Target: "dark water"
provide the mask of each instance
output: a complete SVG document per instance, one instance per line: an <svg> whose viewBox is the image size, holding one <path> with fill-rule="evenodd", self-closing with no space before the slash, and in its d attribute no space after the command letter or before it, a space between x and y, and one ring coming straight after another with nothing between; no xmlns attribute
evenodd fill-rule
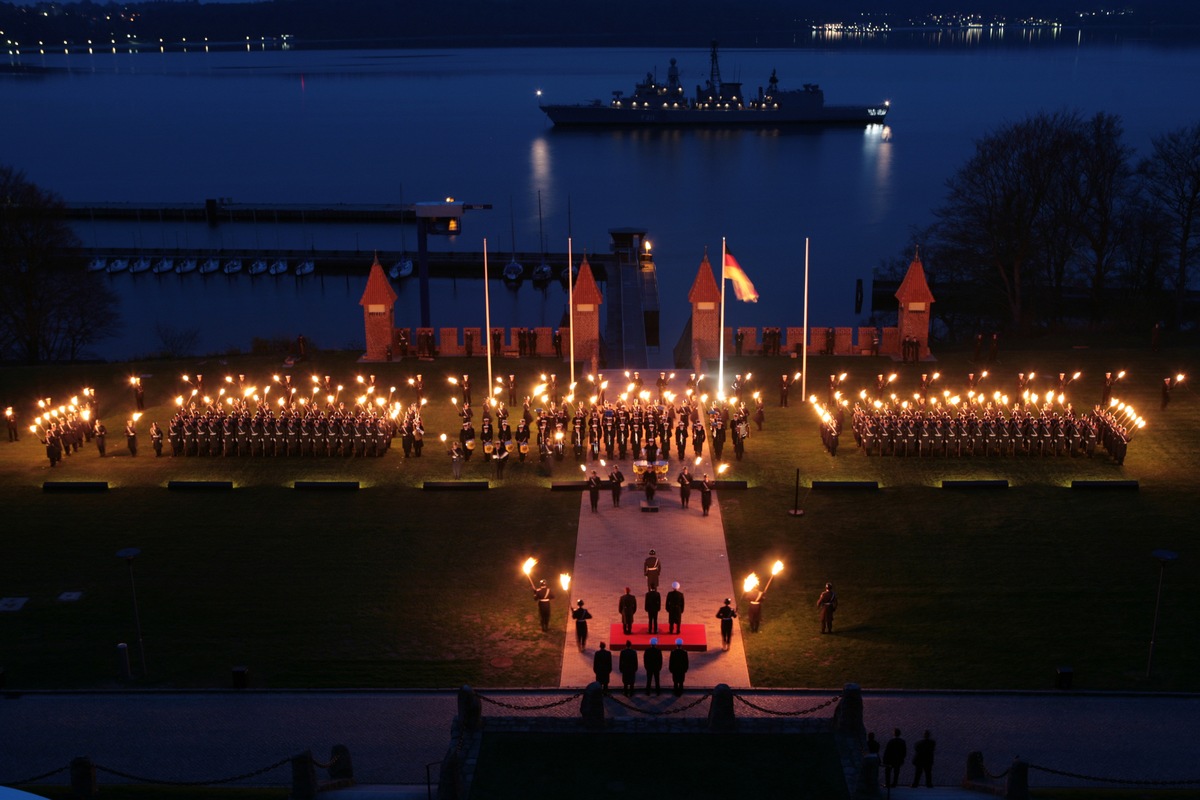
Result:
<svg viewBox="0 0 1200 800"><path fill-rule="evenodd" d="M22 57L24 63L57 68L39 75L0 76L0 98L16 124L0 125L0 158L70 201L198 202L209 196L264 203L397 203L453 197L495 209L468 213L460 237L434 240L435 248L477 251L486 237L498 269L515 243L517 250L539 251L538 192L547 250L565 251L569 229L577 251L607 252L609 227L644 226L653 242L662 295L664 350L676 342L689 310L685 297L706 247L715 263L724 235L763 297L757 305L730 303L727 324L799 325L804 238L811 237L812 324L854 324L854 283L904 248L910 228L927 224L943 196L944 182L972 152L975 138L1039 110L1105 111L1123 116L1128 144L1145 155L1152 136L1197 121L1193 90L1200 80L1200 50L1121 43L1072 46L894 50L855 48L729 50L722 53L722 76L754 90L777 68L783 88L819 82L831 104L892 101L887 127L779 131L554 131L537 108L537 89L552 103L607 99L653 69L664 77L670 56L678 58L687 88L708 77L707 50L580 49L71 54ZM364 278L320 280L127 276L113 277L127 330L98 350L109 358L155 350L155 324L201 329L200 350L248 346L252 335L306 336L326 346L347 346L362 339L359 300L372 249L414 248L413 232L383 226L243 225L167 227L147 220L120 225L78 224L79 237L89 246L337 247L363 250ZM544 293L527 284L517 294L492 291L494 324L556 324L566 295L554 284ZM483 324L481 283L435 281L432 306L435 325ZM416 287L401 284L397 320L416 324Z"/></svg>

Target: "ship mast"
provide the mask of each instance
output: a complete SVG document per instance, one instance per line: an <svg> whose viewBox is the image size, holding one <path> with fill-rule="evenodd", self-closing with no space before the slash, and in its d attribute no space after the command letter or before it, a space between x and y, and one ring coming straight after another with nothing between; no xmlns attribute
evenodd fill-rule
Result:
<svg viewBox="0 0 1200 800"><path fill-rule="evenodd" d="M710 54L710 74L709 85L716 97L721 97L723 93L717 52L718 44L717 40L712 40Z"/></svg>

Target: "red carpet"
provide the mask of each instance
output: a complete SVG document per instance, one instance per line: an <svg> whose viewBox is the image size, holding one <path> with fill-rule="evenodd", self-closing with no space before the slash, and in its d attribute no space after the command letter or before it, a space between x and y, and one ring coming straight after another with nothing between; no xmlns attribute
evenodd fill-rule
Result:
<svg viewBox="0 0 1200 800"><path fill-rule="evenodd" d="M707 651L706 630L704 624L682 624L680 634L668 634L668 624L664 621L659 624L659 633L653 634L648 633L648 624L644 622L636 623L632 626L633 634L624 634L621 623L615 623L610 626L609 643L611 651L618 652L625 647L625 641L630 641L636 650L647 650L651 638L657 638L659 650L668 651L675 648L675 639L682 638L684 649L688 651Z"/></svg>

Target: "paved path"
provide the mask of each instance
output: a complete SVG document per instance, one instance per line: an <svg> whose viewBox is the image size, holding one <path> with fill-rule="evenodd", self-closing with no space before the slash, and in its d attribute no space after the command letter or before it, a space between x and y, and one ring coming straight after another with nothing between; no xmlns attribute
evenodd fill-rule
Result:
<svg viewBox="0 0 1200 800"><path fill-rule="evenodd" d="M358 780L375 784L425 784L425 764L440 761L448 746L455 701L453 692L231 692L96 694L9 694L0 700L0 782L15 781L67 765L74 756L87 755L102 766L159 779L207 781L252 771L310 747L318 759L327 758L332 744L343 743L350 747ZM1084 774L1129 779L1200 780L1195 754L1195 732L1200 729L1200 697L1099 695L950 693L866 693L864 700L866 726L885 742L893 727L900 727L910 746L927 726L938 741L934 780L941 787L959 783L968 751L980 750L991 773L1001 773L1017 754L1032 763ZM753 702L781 710L809 708L831 695L819 692L761 693L741 692ZM487 691L483 695L518 705L535 705L573 694L569 692ZM677 699L668 693L660 697L635 696L633 704L659 710L697 699L694 693ZM1032 771L1033 786L1079 786L1073 779ZM287 765L249 781L261 785L287 785L290 773ZM579 701L573 701L541 714L577 716ZM610 701L605 709L616 717L636 714ZM485 702L485 716L515 713ZM709 706L703 702L685 715L704 717ZM901 781L912 781L912 767L906 764ZM100 783L121 781L101 772ZM737 702L738 715L755 713Z"/></svg>
<svg viewBox="0 0 1200 800"><path fill-rule="evenodd" d="M638 600L637 622L645 623L646 616L642 610L646 584L642 567L649 550L654 548L664 567L659 588L664 600L673 581L678 581L685 596L684 623L704 623L708 642L708 652L692 652L689 659L688 686L711 687L723 682L735 688L750 687L744 648L737 625L729 652L722 651L718 621L714 615L726 597L736 599L728 561L718 493L714 492L709 517L702 516L698 491L693 491L689 509L682 509L675 480L681 465L673 459L667 482L656 494L659 513L642 513L640 506L645 494L627 488L635 479L631 461L618 462L627 479L620 507L613 507L610 490L603 490L598 513L591 513L588 491L581 492L579 526L569 608L574 608L574 599L583 598L593 617L590 623L587 652L577 650L573 622L568 618L560 686L581 688L594 680L591 661L600 641L607 641L611 623L619 623L617 604L627 585ZM668 635L666 610L660 612L660 648L667 652L673 648L673 638ZM713 469L707 460L698 466L688 465L697 478ZM606 480L609 467L595 469ZM662 680L670 686L670 676L664 668ZM620 674L614 674L615 685L620 688ZM645 681L645 671L639 671L639 681Z"/></svg>

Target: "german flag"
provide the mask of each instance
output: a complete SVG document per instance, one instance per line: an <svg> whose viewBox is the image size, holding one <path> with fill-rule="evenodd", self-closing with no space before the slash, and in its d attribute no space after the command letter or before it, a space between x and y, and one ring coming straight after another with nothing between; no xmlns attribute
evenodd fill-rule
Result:
<svg viewBox="0 0 1200 800"><path fill-rule="evenodd" d="M732 282L736 298L740 301L749 302L757 302L759 295L751 281L730 250L726 247L724 259L724 277Z"/></svg>

